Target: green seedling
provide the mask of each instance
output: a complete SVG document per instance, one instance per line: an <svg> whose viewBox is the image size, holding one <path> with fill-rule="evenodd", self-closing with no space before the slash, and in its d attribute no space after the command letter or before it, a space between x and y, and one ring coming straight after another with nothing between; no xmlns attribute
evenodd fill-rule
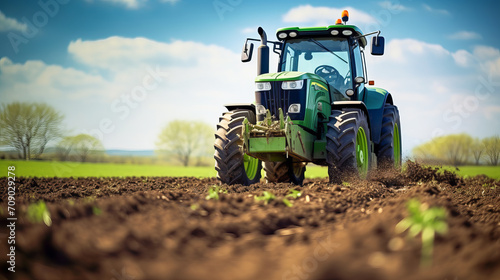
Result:
<svg viewBox="0 0 500 280"><path fill-rule="evenodd" d="M44 201L39 201L38 203L34 203L29 205L27 211L27 216L29 221L33 223L39 223L44 222L47 226L51 226L52 222L51 217L50 219L50 214Z"/></svg>
<svg viewBox="0 0 500 280"><path fill-rule="evenodd" d="M208 193L208 195L204 198L207 200L213 199L218 200L219 200L219 193L227 193L227 190L222 189L220 186L213 186L209 188Z"/></svg>
<svg viewBox="0 0 500 280"><path fill-rule="evenodd" d="M92 209L94 215L98 216L102 214L102 210L96 206L93 206Z"/></svg>
<svg viewBox="0 0 500 280"><path fill-rule="evenodd" d="M195 211L200 208L199 204L195 203L193 204L191 204L190 207L191 210Z"/></svg>
<svg viewBox="0 0 500 280"><path fill-rule="evenodd" d="M299 198L302 195L300 191L294 189L290 189L288 195L287 193L286 197L291 197L295 199Z"/></svg>
<svg viewBox="0 0 500 280"><path fill-rule="evenodd" d="M429 208L427 204L421 204L419 200L415 199L411 199L407 204L407 209L410 215L399 222L396 226L396 232L401 233L409 229L408 236L414 238L421 233L422 240L421 266L427 267L432 265L433 247L435 234L438 233L443 234L447 232L448 228L446 221L446 210L442 207L435 207Z"/></svg>
<svg viewBox="0 0 500 280"><path fill-rule="evenodd" d="M263 202L267 205L268 203L276 198L272 193L268 191L264 191L261 196L256 196L253 198L257 201L265 201Z"/></svg>
<svg viewBox="0 0 500 280"><path fill-rule="evenodd" d="M282 201L287 207L293 207L293 203L288 200L289 199L283 198Z"/></svg>

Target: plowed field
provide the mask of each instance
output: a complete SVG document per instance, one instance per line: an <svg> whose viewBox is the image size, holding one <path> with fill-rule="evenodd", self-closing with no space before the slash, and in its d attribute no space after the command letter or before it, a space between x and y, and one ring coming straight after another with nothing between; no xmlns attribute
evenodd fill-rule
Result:
<svg viewBox="0 0 500 280"><path fill-rule="evenodd" d="M222 185L215 179L175 178L16 178L15 273L8 271L9 235L7 205L7 178L0 178L1 206L0 254L1 279L232 279L500 279L500 182L481 176L465 179L408 162L408 170L401 174L394 172L377 172L368 180L347 182L340 185L329 184L327 179L306 180L302 187L285 184L256 184L248 187ZM421 238L408 238L407 233L397 234L395 225L407 216L406 205L411 198L416 198L426 205L444 207L447 212L448 233L435 237L432 267L420 266ZM52 221L51 226L28 221L26 213L29 205L41 200L46 202ZM206 200L208 189L216 184L228 193L219 193L219 199ZM276 194L276 199L267 203L255 200L264 190ZM288 197L293 206L289 207L282 200L292 188L301 191L299 198Z"/></svg>

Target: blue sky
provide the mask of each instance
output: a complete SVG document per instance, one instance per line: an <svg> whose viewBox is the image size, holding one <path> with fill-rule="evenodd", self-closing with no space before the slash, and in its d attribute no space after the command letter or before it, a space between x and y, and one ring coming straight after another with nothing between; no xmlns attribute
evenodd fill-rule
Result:
<svg viewBox="0 0 500 280"><path fill-rule="evenodd" d="M246 37L257 37L256 28L261 25L274 40L276 28L291 26L311 26L333 24L345 7L350 11L350 23L358 25L365 33L380 29L386 40L386 54L381 57L368 57L368 77L392 93L401 113L404 151L407 155L413 146L441 134L467 132L480 138L500 133L500 38L496 35L500 21L497 17L500 3L496 1L293 1L203 0L198 1L176 0L43 0L39 1L7 0L0 3L0 102L29 101L46 102L64 113L66 117L65 127L70 134L86 132L99 136L107 149L153 149L162 126L174 119L202 120L215 126L225 103L253 102L253 81L256 69L255 63L243 64L239 61L239 53Z"/></svg>

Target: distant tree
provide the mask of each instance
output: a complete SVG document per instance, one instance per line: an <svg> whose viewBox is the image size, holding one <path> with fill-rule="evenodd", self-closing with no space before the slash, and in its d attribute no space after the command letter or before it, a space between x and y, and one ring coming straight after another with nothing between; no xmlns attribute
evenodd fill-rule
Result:
<svg viewBox="0 0 500 280"><path fill-rule="evenodd" d="M471 154L473 155L474 159L476 165L479 165L481 159L484 154L485 150L484 140L478 139L480 138L475 138L472 143L471 148Z"/></svg>
<svg viewBox="0 0 500 280"><path fill-rule="evenodd" d="M89 155L94 154L98 154L102 152L104 148L100 140L90 135L86 134L81 134L74 136L69 136L62 139L57 146L57 153L61 160L67 160L71 156L75 156L79 161L83 162L87 161Z"/></svg>
<svg viewBox="0 0 500 280"><path fill-rule="evenodd" d="M498 136L492 136L494 137L485 138L484 141L485 149L485 153L486 157L488 157L490 164L495 166L499 164L498 163L500 158L500 137Z"/></svg>
<svg viewBox="0 0 500 280"><path fill-rule="evenodd" d="M465 164L470 157L471 151L471 146L473 142L473 138L466 134L453 134L435 138L414 148L413 152L418 159L422 159L436 161L451 164L455 166Z"/></svg>
<svg viewBox="0 0 500 280"><path fill-rule="evenodd" d="M44 151L47 144L51 141L60 137L62 133L61 123L63 119L63 115L47 104L39 103L22 103L17 102L9 104L3 104L0 109L0 144L15 148L18 152L19 157L27 160L39 157Z"/></svg>
<svg viewBox="0 0 500 280"><path fill-rule="evenodd" d="M175 156L184 166L188 166L192 157L195 156L203 156L211 146L214 131L211 126L203 122L176 120L169 123L164 127L159 136L156 145L157 149L161 152L167 152Z"/></svg>
<svg viewBox="0 0 500 280"><path fill-rule="evenodd" d="M56 149L56 154L59 159L60 160L65 161L69 159L71 151L72 151L74 144L74 136L68 136L66 137L65 137L57 144Z"/></svg>

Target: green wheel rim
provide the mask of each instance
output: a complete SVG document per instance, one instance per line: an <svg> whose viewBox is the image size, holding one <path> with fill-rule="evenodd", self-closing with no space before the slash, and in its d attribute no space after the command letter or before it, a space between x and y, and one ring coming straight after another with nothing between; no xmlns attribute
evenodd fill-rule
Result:
<svg viewBox="0 0 500 280"><path fill-rule="evenodd" d="M249 180L253 180L256 177L258 169L259 160L256 158L251 157L246 154L244 154L244 167L246 174L246 175Z"/></svg>
<svg viewBox="0 0 500 280"><path fill-rule="evenodd" d="M362 127L359 127L356 138L356 156L358 172L362 178L366 177L368 170L368 162L369 158L368 149L368 143L365 131Z"/></svg>
<svg viewBox="0 0 500 280"><path fill-rule="evenodd" d="M394 156L394 165L397 169L398 168L401 166L401 142L399 128L396 122L394 126L393 137L393 146L394 152L393 150Z"/></svg>
<svg viewBox="0 0 500 280"><path fill-rule="evenodd" d="M294 176L297 178L298 178L302 175L302 171L304 167L305 166L301 163L294 163L292 167Z"/></svg>

